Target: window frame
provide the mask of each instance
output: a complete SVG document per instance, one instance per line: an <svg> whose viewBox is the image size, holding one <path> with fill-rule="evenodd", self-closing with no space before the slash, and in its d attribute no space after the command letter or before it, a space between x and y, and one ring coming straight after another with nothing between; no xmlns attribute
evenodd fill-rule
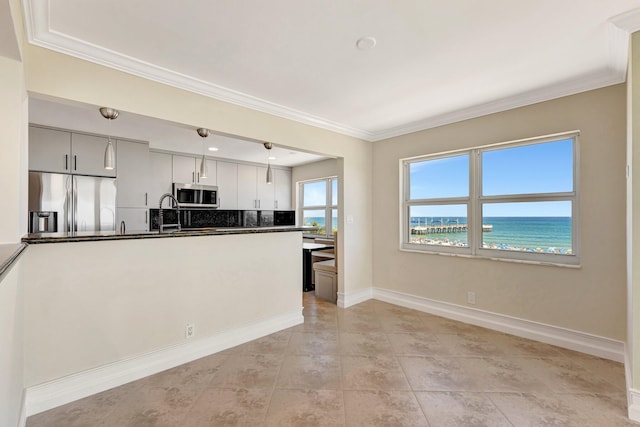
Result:
<svg viewBox="0 0 640 427"><path fill-rule="evenodd" d="M404 251L510 261L548 264L566 266L576 266L580 265L579 216L579 130L556 134L480 146L464 149L400 159L400 250ZM484 204L531 202L552 202L555 201L567 201L571 203L571 220L572 254L553 254L549 253L501 250L482 247L482 212ZM573 186L572 191L522 194L505 194L489 196L482 195L482 154L486 152L564 140L573 139ZM458 197L410 200L410 164L419 162L452 157L468 153L469 159L469 186L468 197ZM446 204L467 204L467 222L468 226L466 247L410 243L410 210L412 206L448 205Z"/></svg>
<svg viewBox="0 0 640 427"><path fill-rule="evenodd" d="M333 192L332 183L335 179L337 184L338 176L330 176L328 177L312 179L297 182L298 186L298 214L299 224L303 225L304 219L304 211L309 210L323 210L325 213L325 234L318 234L305 231L302 235L309 237L325 237L329 238L333 236L333 230L334 226L333 221L333 209L338 210L338 204L333 205L332 200ZM326 192L324 205L304 206L304 185L316 182L324 182L326 183L325 188ZM336 198L336 202L338 202L338 198Z"/></svg>

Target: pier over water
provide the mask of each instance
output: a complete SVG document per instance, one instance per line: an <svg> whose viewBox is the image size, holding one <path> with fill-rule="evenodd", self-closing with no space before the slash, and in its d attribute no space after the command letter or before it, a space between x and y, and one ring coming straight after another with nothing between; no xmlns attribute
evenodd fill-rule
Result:
<svg viewBox="0 0 640 427"><path fill-rule="evenodd" d="M410 228L410 233L413 235L433 234L440 233L451 233L468 232L468 224L442 224L440 225L434 225L414 226ZM490 224L482 224L482 232L491 232L494 226Z"/></svg>

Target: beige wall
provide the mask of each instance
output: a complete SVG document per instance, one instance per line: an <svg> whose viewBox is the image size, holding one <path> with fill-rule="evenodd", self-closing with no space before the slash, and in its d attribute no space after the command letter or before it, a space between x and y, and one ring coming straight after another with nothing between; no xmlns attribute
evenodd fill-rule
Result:
<svg viewBox="0 0 640 427"><path fill-rule="evenodd" d="M631 166L631 178L628 189L629 199L628 224L630 229L628 246L630 250L628 270L628 294L630 299L628 316L629 328L628 335L629 339L628 358L630 363L626 370L632 374L632 382L630 386L635 389L640 389L640 339L634 337L640 329L640 172L634 170L640 166L640 33L634 33L632 39L628 91L630 98L628 104L630 108L628 117L630 121L629 126L630 132L628 161Z"/></svg>
<svg viewBox="0 0 640 427"><path fill-rule="evenodd" d="M295 186L297 182L334 176L338 176L340 171L338 169L338 163L337 159L327 159L322 161L310 163L292 168L292 181Z"/></svg>
<svg viewBox="0 0 640 427"><path fill-rule="evenodd" d="M0 378L0 426L17 426L21 411L24 385L23 374L24 362L23 339L24 335L23 326L23 304L22 288L19 284L20 260L17 260L9 271L0 276L0 349Z"/></svg>
<svg viewBox="0 0 640 427"><path fill-rule="evenodd" d="M339 169L345 173L341 177L342 210L358 219L349 225L341 224L342 233L339 238L345 242L341 256L344 260L344 289L360 289L371 285L371 226L372 222L371 203L371 165L372 145L367 142L216 100L147 80L91 63L30 45L25 45L25 65L27 89L32 94L70 100L95 105L106 105L126 111L180 123L195 127L206 127L217 131L260 140L270 141L282 146L320 153L342 158Z"/></svg>
<svg viewBox="0 0 640 427"><path fill-rule="evenodd" d="M24 83L22 63L11 59L0 57L0 115L2 122L0 129L0 181L3 190L2 199L2 209L0 209L0 243L17 243L26 232L27 214L27 176L24 172L27 167L27 99Z"/></svg>
<svg viewBox="0 0 640 427"><path fill-rule="evenodd" d="M373 155L374 265L374 286L465 306L467 291L477 292L477 302L474 308L580 331L619 340L625 340L626 323L625 314L625 157L626 123L625 85L610 87L440 127L375 143ZM577 269L405 252L399 251L399 159L406 157L557 133L580 129L580 234L581 268Z"/></svg>
<svg viewBox="0 0 640 427"><path fill-rule="evenodd" d="M372 185L370 181L361 179L362 171L366 171L366 175L370 177L372 160L371 153L362 157L330 159L293 168L292 175L292 181L295 187L297 182L307 180L332 176L338 176L339 208L339 230L356 228L364 230L362 234L358 235L350 234L346 241L342 233L338 233L339 247L339 265L343 266L339 270L338 294L348 294L366 289L371 287L372 268L368 253L361 251L362 247L372 248L372 233L367 218L368 214L362 215L371 210ZM345 271L350 273L350 277L359 277L359 281L350 280L343 287ZM351 256L349 261L345 261L342 248L346 246ZM298 199L296 187L294 190L294 201ZM345 180L351 185L345 186Z"/></svg>
<svg viewBox="0 0 640 427"><path fill-rule="evenodd" d="M28 387L78 372L177 345L185 341L185 326L190 323L195 325L196 335L194 341L276 317L293 313L301 316L302 298L300 285L302 241L300 232L208 236L32 245L22 256L21 284L24 288L25 366L25 383Z"/></svg>

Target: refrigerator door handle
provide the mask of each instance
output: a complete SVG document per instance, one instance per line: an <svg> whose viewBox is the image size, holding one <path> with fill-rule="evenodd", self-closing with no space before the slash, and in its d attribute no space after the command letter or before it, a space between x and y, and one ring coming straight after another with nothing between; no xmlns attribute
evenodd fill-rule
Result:
<svg viewBox="0 0 640 427"><path fill-rule="evenodd" d="M77 179L74 175L72 178L73 182L72 190L73 194L73 229L74 233L78 231L77 222L77 213L76 215L77 209Z"/></svg>
<svg viewBox="0 0 640 427"><path fill-rule="evenodd" d="M68 170L68 154L65 154L64 157L64 169L65 171Z"/></svg>
<svg viewBox="0 0 640 427"><path fill-rule="evenodd" d="M67 233L71 232L72 218L72 180L71 176L67 176L66 181L66 191L65 200L64 205L65 203L65 209L64 228Z"/></svg>

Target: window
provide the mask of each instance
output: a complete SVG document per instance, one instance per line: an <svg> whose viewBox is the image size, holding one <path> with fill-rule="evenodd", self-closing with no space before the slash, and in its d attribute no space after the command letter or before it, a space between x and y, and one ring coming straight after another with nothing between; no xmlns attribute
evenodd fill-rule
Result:
<svg viewBox="0 0 640 427"><path fill-rule="evenodd" d="M309 233L312 234L330 236L337 230L338 224L338 191L337 178L332 177L317 180L302 182L299 183L299 198L300 202L299 209L302 219L302 225L307 226L314 226L318 229Z"/></svg>
<svg viewBox="0 0 640 427"><path fill-rule="evenodd" d="M577 223L577 132L566 134L476 148L463 151L403 160L402 249L494 258L514 259L563 264L578 264Z"/></svg>

